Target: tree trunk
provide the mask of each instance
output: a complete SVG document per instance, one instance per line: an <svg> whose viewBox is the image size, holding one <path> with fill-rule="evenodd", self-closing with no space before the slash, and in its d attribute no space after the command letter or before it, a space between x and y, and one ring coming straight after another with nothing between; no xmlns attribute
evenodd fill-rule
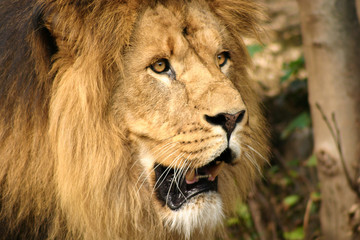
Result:
<svg viewBox="0 0 360 240"><path fill-rule="evenodd" d="M323 240L342 240L351 239L355 236L349 223L349 210L359 199L348 183L336 144L326 123L320 111L316 106L317 102L322 109L333 129L335 129L331 114L334 113L339 132L341 147L350 178L354 181L359 175L358 169L360 161L360 28L356 13L355 2L360 0L298 0L303 37L303 42L306 64L309 77L309 99L313 124L315 146L314 151L318 160L318 170L321 187L322 201L320 216Z"/></svg>
<svg viewBox="0 0 360 240"><path fill-rule="evenodd" d="M356 0L356 4L357 14L359 22L360 22L360 0Z"/></svg>

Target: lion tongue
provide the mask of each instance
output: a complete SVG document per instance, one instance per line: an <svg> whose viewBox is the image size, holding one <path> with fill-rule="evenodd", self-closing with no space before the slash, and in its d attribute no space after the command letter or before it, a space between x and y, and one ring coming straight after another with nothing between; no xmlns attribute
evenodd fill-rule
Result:
<svg viewBox="0 0 360 240"><path fill-rule="evenodd" d="M198 175L195 170L196 169L192 169L188 171L185 177L187 185L188 184L192 184L197 182L202 178L206 178L210 181L214 181L220 172L224 164L224 162L220 161L222 162L217 162L216 165L207 167L206 166L203 170L205 171L205 175Z"/></svg>

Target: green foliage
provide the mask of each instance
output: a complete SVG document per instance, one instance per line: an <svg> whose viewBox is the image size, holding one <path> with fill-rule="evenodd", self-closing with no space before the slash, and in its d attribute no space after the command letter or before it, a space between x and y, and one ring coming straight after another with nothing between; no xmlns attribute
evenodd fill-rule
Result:
<svg viewBox="0 0 360 240"><path fill-rule="evenodd" d="M287 164L289 167L298 167L300 165L300 161L298 159L295 159L288 161Z"/></svg>
<svg viewBox="0 0 360 240"><path fill-rule="evenodd" d="M295 179L296 178L300 175L299 174L298 172L294 170L290 170L289 173L290 176Z"/></svg>
<svg viewBox="0 0 360 240"><path fill-rule="evenodd" d="M249 53L252 58L256 53L261 52L264 50L265 46L257 44L252 44L254 45L248 45L247 48Z"/></svg>
<svg viewBox="0 0 360 240"><path fill-rule="evenodd" d="M236 208L236 212L239 218L245 223L246 227L251 228L253 225L251 215L250 213L247 205L242 203L238 203Z"/></svg>
<svg viewBox="0 0 360 240"><path fill-rule="evenodd" d="M289 232L285 232L284 234L284 238L287 240L300 240L304 239L305 235L304 232L303 227L299 227L294 230Z"/></svg>
<svg viewBox="0 0 360 240"><path fill-rule="evenodd" d="M300 196L295 194L293 195L287 196L287 197L283 199L283 203L286 208L289 208L293 206L299 202L300 198Z"/></svg>
<svg viewBox="0 0 360 240"><path fill-rule="evenodd" d="M281 135L281 139L285 139L293 132L297 129L302 129L311 125L311 118L308 112L303 112L290 122L286 128L282 131Z"/></svg>
<svg viewBox="0 0 360 240"><path fill-rule="evenodd" d="M277 165L273 165L268 169L268 173L271 175L273 175L277 173L278 171L279 173L279 166Z"/></svg>
<svg viewBox="0 0 360 240"><path fill-rule="evenodd" d="M296 75L299 71L299 70L304 68L305 66L305 61L303 56L302 56L297 59L288 63L284 63L283 68L284 74L280 79L280 83L282 83L288 80L292 75Z"/></svg>
<svg viewBox="0 0 360 240"><path fill-rule="evenodd" d="M315 202L317 202L321 200L321 193L319 192L312 192L310 198L311 196L311 199Z"/></svg>
<svg viewBox="0 0 360 240"><path fill-rule="evenodd" d="M282 186L286 187L291 185L293 183L293 179L289 177L283 177L280 182Z"/></svg>
<svg viewBox="0 0 360 240"><path fill-rule="evenodd" d="M314 154L306 161L305 165L308 167L316 167L317 165L317 159L315 155Z"/></svg>
<svg viewBox="0 0 360 240"><path fill-rule="evenodd" d="M237 217L234 217L227 219L226 224L228 227L234 226L240 224L239 218Z"/></svg>
<svg viewBox="0 0 360 240"><path fill-rule="evenodd" d="M255 240L259 239L258 233L256 231L248 205L244 202L238 201L236 205L236 212L235 210L236 215L232 217L227 219L226 222L227 227L235 231L239 231L241 232L241 236L235 236L231 234L231 239L242 240Z"/></svg>

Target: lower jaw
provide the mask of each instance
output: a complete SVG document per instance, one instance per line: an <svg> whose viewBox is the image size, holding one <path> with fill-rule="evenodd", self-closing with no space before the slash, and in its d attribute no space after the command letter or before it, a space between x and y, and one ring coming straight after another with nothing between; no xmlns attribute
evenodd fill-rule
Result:
<svg viewBox="0 0 360 240"><path fill-rule="evenodd" d="M198 233L202 233L211 238L210 232L214 231L223 225L224 220L223 205L220 194L216 192L211 191L209 192L200 193L190 199L186 202L176 211L171 210L166 212L166 213L163 217L165 225L173 231L176 231L180 234L184 235L185 239L189 239L192 234L196 232Z"/></svg>
<svg viewBox="0 0 360 240"><path fill-rule="evenodd" d="M188 200L195 197L200 194L208 192L217 192L217 185L218 175L225 163L230 163L233 158L233 152L229 149L225 149L220 155L204 166L194 169L186 169L186 173L184 173L180 170L164 166L160 164L155 164L154 166L155 178L156 182L154 187L158 198L161 202L175 212L183 206ZM177 171L184 175L182 176L177 176Z"/></svg>
<svg viewBox="0 0 360 240"><path fill-rule="evenodd" d="M196 199L200 195L204 195L212 193L217 194L217 177L215 180L210 182L206 179L201 179L197 182L193 184L189 185L184 181L180 184L176 185L177 184L170 184L171 191L169 191L169 188L158 189L156 190L158 200L162 202L163 205L167 207L173 211L177 211L193 199Z"/></svg>

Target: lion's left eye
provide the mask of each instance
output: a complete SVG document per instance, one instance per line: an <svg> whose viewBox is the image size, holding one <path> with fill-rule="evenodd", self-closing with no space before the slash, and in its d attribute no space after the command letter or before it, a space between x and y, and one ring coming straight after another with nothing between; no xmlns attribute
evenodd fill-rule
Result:
<svg viewBox="0 0 360 240"><path fill-rule="evenodd" d="M158 60L154 63L150 65L150 67L154 72L159 74L168 72L170 69L170 64L168 60L164 58Z"/></svg>
<svg viewBox="0 0 360 240"><path fill-rule="evenodd" d="M225 51L220 53L219 53L216 58L217 59L217 63L220 68L227 64L228 59L230 59L230 55L229 52Z"/></svg>

